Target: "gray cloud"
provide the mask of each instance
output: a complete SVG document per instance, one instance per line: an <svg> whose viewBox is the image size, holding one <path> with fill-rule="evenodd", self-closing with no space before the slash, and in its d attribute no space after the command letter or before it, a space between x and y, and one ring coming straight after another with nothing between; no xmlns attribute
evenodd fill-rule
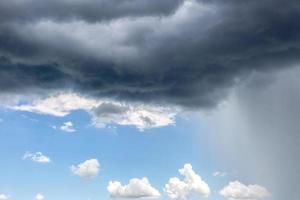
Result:
<svg viewBox="0 0 300 200"><path fill-rule="evenodd" d="M14 1L0 3L1 16L0 33L0 78L2 91L10 92L27 90L34 91L45 91L59 89L70 89L96 96L127 100L174 104L190 107L212 107L227 94L227 89L252 72L272 70L294 65L299 62L299 27L296 20L300 17L299 1L291 0L287 3L279 0L265 0L246 2L231 0L226 2L217 0L211 1L134 1L90 1L83 3L79 1L47 1L42 3L37 1Z"/></svg>
<svg viewBox="0 0 300 200"><path fill-rule="evenodd" d="M70 0L48 0L43 2L36 0L12 0L10 1L2 1L0 4L0 21L6 22L7 21L17 21L21 22L36 21L47 19L60 20L83 20L91 22L96 22L105 20L109 20L126 16L135 17L157 15L168 15L174 11L182 2L182 0L164 0L166 1L154 0L150 1L144 0L126 0L122 1L114 0L89 0L85 1L77 0L72 1Z"/></svg>

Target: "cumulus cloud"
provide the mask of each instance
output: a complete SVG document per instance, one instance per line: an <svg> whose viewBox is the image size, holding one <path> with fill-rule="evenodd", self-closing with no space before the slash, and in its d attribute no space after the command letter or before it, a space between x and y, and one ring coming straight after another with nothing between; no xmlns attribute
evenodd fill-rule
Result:
<svg viewBox="0 0 300 200"><path fill-rule="evenodd" d="M242 80L251 72L281 69L299 63L299 35L300 29L294 19L300 18L298 0L290 0L288 4L278 0L254 0L247 3L234 0L223 1L189 0L173 0L159 1L133 0L121 2L114 0L90 1L53 1L47 0L42 3L36 0L30 1L11 0L0 3L0 92L7 95L23 93L47 93L54 90L69 89L99 98L111 98L129 101L179 105L187 107L210 107L215 105L226 96L228 88ZM66 112L55 112L56 115L64 115Z"/></svg>
<svg viewBox="0 0 300 200"><path fill-rule="evenodd" d="M63 131L68 132L72 133L70 132L75 132L76 131L73 126L73 123L69 121L67 122L66 122L59 128Z"/></svg>
<svg viewBox="0 0 300 200"><path fill-rule="evenodd" d="M73 174L83 178L90 179L95 178L98 174L100 170L100 165L97 159L90 159L81 163L76 166L71 166L70 168Z"/></svg>
<svg viewBox="0 0 300 200"><path fill-rule="evenodd" d="M89 113L92 118L92 123L95 127L102 128L110 124L127 125L132 125L141 130L149 128L160 127L170 125L175 123L175 117L178 109L169 107L157 106L138 103L128 103L109 100L101 100L76 94L76 93L67 92L50 96L46 98L35 100L31 102L14 106L10 106L11 109L38 113L52 115L59 117L63 117L75 110L83 110ZM61 126L61 130L69 132L75 132L72 122L66 122Z"/></svg>
<svg viewBox="0 0 300 200"><path fill-rule="evenodd" d="M6 200L10 199L10 196L9 195L1 194L0 195L0 200Z"/></svg>
<svg viewBox="0 0 300 200"><path fill-rule="evenodd" d="M230 182L229 185L226 186L218 193L222 196L228 199L229 200L253 200L262 199L270 196L270 194L268 190L262 186L256 184L252 185L248 185L248 186L243 184L238 181L233 181L235 182Z"/></svg>
<svg viewBox="0 0 300 200"><path fill-rule="evenodd" d="M44 200L45 198L42 194L38 193L35 197L34 200Z"/></svg>
<svg viewBox="0 0 300 200"><path fill-rule="evenodd" d="M170 199L183 200L187 200L190 196L194 194L203 197L208 197L210 193L210 189L207 183L203 181L201 177L197 174L194 171L191 164L185 164L183 168L179 169L179 173L183 176L184 176L184 180L180 180L178 177L170 178L168 183L165 185L164 190Z"/></svg>
<svg viewBox="0 0 300 200"><path fill-rule="evenodd" d="M42 164L46 164L51 162L50 158L45 155L44 155L40 152L33 153L27 152L26 152L23 157L23 160L25 160L29 159L35 162L42 163Z"/></svg>
<svg viewBox="0 0 300 200"><path fill-rule="evenodd" d="M128 185L123 186L120 182L116 181L110 181L108 186L107 189L112 197L115 198L159 198L161 195L158 190L152 187L149 181L146 177L142 178L143 179L134 178L130 180Z"/></svg>

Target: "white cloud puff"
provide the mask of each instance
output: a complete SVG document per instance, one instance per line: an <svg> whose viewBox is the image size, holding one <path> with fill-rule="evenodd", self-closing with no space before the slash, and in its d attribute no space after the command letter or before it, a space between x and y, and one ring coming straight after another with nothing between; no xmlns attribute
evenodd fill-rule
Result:
<svg viewBox="0 0 300 200"><path fill-rule="evenodd" d="M0 200L6 200L10 199L10 196L9 195L1 194L0 195Z"/></svg>
<svg viewBox="0 0 300 200"><path fill-rule="evenodd" d="M73 126L73 123L69 121L67 122L65 122L60 128L62 131L69 132L69 133L74 132L76 131Z"/></svg>
<svg viewBox="0 0 300 200"><path fill-rule="evenodd" d="M35 197L34 200L44 200L45 198L42 194L38 193Z"/></svg>
<svg viewBox="0 0 300 200"><path fill-rule="evenodd" d="M91 159L83 162L76 166L71 166L71 170L73 174L83 178L90 179L95 178L98 174L100 170L100 165L97 159Z"/></svg>
<svg viewBox="0 0 300 200"><path fill-rule="evenodd" d="M123 185L120 182L116 181L110 181L108 186L107 188L109 192L113 198L159 198L161 195L158 190L152 187L149 181L146 177L142 178L143 179L134 178L130 180L128 185L121 186Z"/></svg>
<svg viewBox="0 0 300 200"><path fill-rule="evenodd" d="M187 199L193 194L198 195L202 197L208 197L210 193L210 189L207 183L203 181L201 177L197 174L194 171L191 164L185 164L183 168L179 169L179 173L183 176L184 176L184 180L182 181L179 179L175 177L174 178L170 178L168 183L165 186L164 190L167 194L170 199L186 200Z"/></svg>
<svg viewBox="0 0 300 200"><path fill-rule="evenodd" d="M35 113L53 115L59 117L63 117L76 110L83 110L89 113L92 117L92 122L95 127L102 128L110 124L127 125L132 125L136 127L140 130L142 130L150 128L166 126L175 123L175 118L177 110L160 106L121 102L110 100L97 100L90 97L86 97L75 93L66 92L58 94L42 99L35 100L28 103L10 107L11 109L23 111L33 112ZM68 130L70 122L68 124L64 124L61 128L65 130Z"/></svg>
<svg viewBox="0 0 300 200"><path fill-rule="evenodd" d="M51 161L49 157L44 155L40 152L33 153L27 152L26 152L23 157L23 160L29 159L35 162L36 162L44 164L50 163Z"/></svg>
<svg viewBox="0 0 300 200"><path fill-rule="evenodd" d="M253 200L262 199L270 196L270 195L269 191L265 188L261 186L256 184L252 185L248 185L248 186L243 184L238 181L233 181L235 182L230 182L229 185L226 186L218 193L222 196L230 200Z"/></svg>

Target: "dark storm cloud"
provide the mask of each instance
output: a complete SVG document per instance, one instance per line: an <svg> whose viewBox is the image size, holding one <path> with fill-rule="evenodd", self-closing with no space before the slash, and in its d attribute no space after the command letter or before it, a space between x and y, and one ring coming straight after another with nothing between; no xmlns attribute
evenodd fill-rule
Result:
<svg viewBox="0 0 300 200"><path fill-rule="evenodd" d="M9 21L21 21L19 22L34 21L43 19L66 20L84 20L94 22L105 20L108 20L125 16L133 16L168 15L171 13L181 4L183 0L150 0L152 1L144 0L84 0L86 1L78 0L49 0L45 1L33 0L12 0L8 1L0 1L0 19L2 22Z"/></svg>
<svg viewBox="0 0 300 200"><path fill-rule="evenodd" d="M228 88L254 70L274 70L298 64L300 57L300 27L296 19L300 19L300 2L295 0L284 2L279 0L227 1L161 1L132 1L89 1L82 3L78 1L38 1L1 1L0 10L7 10L1 13L0 38L1 67L0 71L1 89L7 91L14 91L18 89L63 89L70 88L80 92L101 97L117 98L123 100L146 101L157 103L168 103L191 107L209 107L214 105L225 96Z"/></svg>

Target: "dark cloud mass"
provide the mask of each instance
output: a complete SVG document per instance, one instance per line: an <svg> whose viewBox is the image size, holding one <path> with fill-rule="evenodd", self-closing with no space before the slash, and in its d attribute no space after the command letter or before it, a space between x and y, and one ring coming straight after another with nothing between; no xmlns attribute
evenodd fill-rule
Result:
<svg viewBox="0 0 300 200"><path fill-rule="evenodd" d="M41 91L71 89L89 95L127 100L174 104L189 107L209 107L214 105L225 96L227 89L252 71L275 70L299 64L300 55L300 27L296 19L300 19L300 2L296 0L285 1L277 0L261 0L243 1L233 0L223 1L215 0L211 1L171 0L157 1L132 0L120 1L115 0L87 1L72 0L52 1L6 0L0 2L0 87L2 92Z"/></svg>
<svg viewBox="0 0 300 200"><path fill-rule="evenodd" d="M153 15L167 15L171 13L181 4L183 0L150 0L152 1L144 0L85 0L87 1L79 0L49 0L45 1L33 0L13 0L9 1L0 1L0 20L4 22L9 21L16 21L23 22L43 20L47 19L60 20L83 20L91 22L94 22L113 19L128 16L135 17L139 17Z"/></svg>

